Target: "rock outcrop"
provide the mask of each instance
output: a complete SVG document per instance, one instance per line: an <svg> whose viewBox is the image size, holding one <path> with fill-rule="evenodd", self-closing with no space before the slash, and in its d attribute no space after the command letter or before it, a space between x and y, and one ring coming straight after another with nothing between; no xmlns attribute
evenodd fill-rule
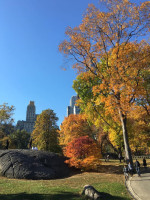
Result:
<svg viewBox="0 0 150 200"><path fill-rule="evenodd" d="M51 152L47 152L34 150L0 150L0 173L1 175L9 178L24 179L54 179L69 176L70 172L70 170L66 164L64 162L65 158L62 156L58 156L60 155Z"/></svg>
<svg viewBox="0 0 150 200"><path fill-rule="evenodd" d="M89 185L85 185L83 191L82 190L82 195L86 195L84 196L88 199L95 200L100 200L101 198L100 192L97 191L93 186Z"/></svg>

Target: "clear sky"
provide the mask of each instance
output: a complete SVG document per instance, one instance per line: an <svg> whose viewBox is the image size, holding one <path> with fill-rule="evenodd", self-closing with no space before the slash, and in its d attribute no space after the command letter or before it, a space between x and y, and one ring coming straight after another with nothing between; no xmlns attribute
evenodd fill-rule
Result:
<svg viewBox="0 0 150 200"><path fill-rule="evenodd" d="M65 60L58 50L58 46L65 38L65 30L67 26L72 26L70 27L78 26L81 22L83 14L87 7L88 3L92 3L101 8L101 6L98 0L18 0L0 0L0 105L4 103L4 102L15 106L15 110L14 115L15 123L19 120L25 120L26 116L26 110L30 100L35 101L36 113L39 114L44 110L49 108L53 109L59 119L58 125L60 125L66 115L67 106L69 105L71 96L75 95L75 92L72 88L73 81L76 76L76 72L69 67L66 72L61 68L68 66Z"/></svg>

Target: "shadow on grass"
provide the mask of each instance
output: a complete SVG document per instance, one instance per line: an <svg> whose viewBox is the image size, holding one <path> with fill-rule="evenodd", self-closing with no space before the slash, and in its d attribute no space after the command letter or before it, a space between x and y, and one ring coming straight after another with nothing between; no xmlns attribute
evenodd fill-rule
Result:
<svg viewBox="0 0 150 200"><path fill-rule="evenodd" d="M38 193L32 194L23 193L13 194L0 194L0 200L85 200L85 199L82 195L82 197L78 194L76 194L68 192L61 192L57 194L36 194ZM127 198L112 196L106 193L102 192L101 195L102 193L102 198L100 199L105 200L130 200Z"/></svg>
<svg viewBox="0 0 150 200"><path fill-rule="evenodd" d="M71 200L79 200L81 199L80 195L75 194L68 192L61 192L57 194L36 194L38 193L30 194L25 193L11 194L0 194L0 200L68 200L66 199Z"/></svg>
<svg viewBox="0 0 150 200"><path fill-rule="evenodd" d="M109 194L104 192L100 192L102 196L101 195L101 200L129 200L129 198L120 197L116 196L113 196Z"/></svg>

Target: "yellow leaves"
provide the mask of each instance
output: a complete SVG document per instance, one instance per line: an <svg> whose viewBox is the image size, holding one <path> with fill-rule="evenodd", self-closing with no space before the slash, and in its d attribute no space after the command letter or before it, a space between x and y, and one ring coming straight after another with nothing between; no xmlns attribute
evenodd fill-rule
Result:
<svg viewBox="0 0 150 200"><path fill-rule="evenodd" d="M144 42L139 43L141 44L133 43L128 43L125 47L123 43L119 48L114 48L111 52L109 59L110 67L108 68L103 68L102 62L99 66L99 72L97 76L101 82L96 85L92 87L92 92L94 96L94 105L99 106L104 102L105 110L106 115L112 114L114 120L118 121L117 113L118 113L117 108L121 108L123 113L130 113L134 105L134 101L142 96L146 96L146 91L144 87L144 81L143 77L140 72L142 71L144 65L144 70L149 70L149 57L147 56L149 47ZM89 81L89 73L85 72L82 78L85 81ZM94 80L94 75L90 77ZM145 57L143 60L143 55Z"/></svg>
<svg viewBox="0 0 150 200"><path fill-rule="evenodd" d="M100 85L95 85L97 86L93 86L92 90L94 95L97 96L95 95L100 94Z"/></svg>
<svg viewBox="0 0 150 200"><path fill-rule="evenodd" d="M61 145L66 145L74 139L79 137L82 136L88 135L91 136L92 134L91 128L90 127L87 121L86 115L82 114L75 115L72 114L65 118L61 126L60 125L59 137L59 141Z"/></svg>
<svg viewBox="0 0 150 200"><path fill-rule="evenodd" d="M121 140L121 138L123 142L122 133L122 131L119 132L121 133L117 133L115 130L111 129L109 131L109 138L114 147L118 148L119 144L120 146Z"/></svg>
<svg viewBox="0 0 150 200"><path fill-rule="evenodd" d="M131 147L132 151L142 151L150 145L149 141L150 135L149 136L150 128L150 118L143 106L138 106L136 103L130 112L128 116L128 132L129 134ZM150 108L148 105L147 109L150 110Z"/></svg>
<svg viewBox="0 0 150 200"><path fill-rule="evenodd" d="M100 105L102 102L100 98L97 98L95 102L95 105Z"/></svg>
<svg viewBox="0 0 150 200"><path fill-rule="evenodd" d="M130 2L126 0L119 1L119 0L112 1L108 0L107 2L109 12L103 12L99 10L92 4L89 5L85 15L80 26L73 29L69 27L66 32L66 35L69 36L68 41L65 41L60 44L60 51L65 53L66 55L70 55L79 59L76 59L84 63L84 70L87 65L87 60L94 59L97 61L101 59L101 56L108 56L109 51L111 48L114 49L112 60L118 60L120 51L119 47L123 44L125 45L122 49L128 44L129 40L132 36L140 34L143 30L145 34L149 27L148 17L149 19L149 2L142 3L140 7L137 5ZM81 67L78 65L76 65L76 68ZM126 50L128 51L128 47Z"/></svg>
<svg viewBox="0 0 150 200"><path fill-rule="evenodd" d="M89 118L93 123L97 124L102 121L99 116L105 117L105 119L111 116L112 120L118 124L120 124L118 109L128 116L135 110L138 105L138 100L142 99L146 102L148 102L146 98L149 92L147 85L146 77L143 72L144 70L148 75L150 59L150 45L144 41L138 43L129 41L133 41L134 37L144 33L150 29L149 21L150 13L149 15L150 2L145 2L139 7L138 5L131 3L127 0L104 0L107 4L108 8L108 12L102 12L93 5L89 5L85 16L80 26L73 29L70 28L67 33L69 37L68 42L64 41L61 48L65 54L75 57L75 63L74 67L80 72L78 73L84 72L82 78L82 83L87 81L86 87L83 87L84 91L90 92L87 95L82 92L83 101L80 101L80 105L82 105ZM141 128L143 126L142 122L139 122ZM90 80L94 84L90 86ZM87 105L83 105L86 101Z"/></svg>
<svg viewBox="0 0 150 200"><path fill-rule="evenodd" d="M58 119L53 111L54 110L48 109L43 111L42 112L40 115L38 115L35 125L35 127L31 135L33 141L33 145L38 147L38 149L43 150L50 150L54 152L53 146L58 146L57 137L57 132L58 128L56 124L56 122Z"/></svg>
<svg viewBox="0 0 150 200"><path fill-rule="evenodd" d="M104 12L99 12L97 16L97 17L101 19L105 17L105 16Z"/></svg>
<svg viewBox="0 0 150 200"><path fill-rule="evenodd" d="M101 161L100 160L101 156L98 158L97 158L94 156L90 156L86 158L85 158L82 163L82 166L86 171L91 170L97 170L97 166L101 165Z"/></svg>
<svg viewBox="0 0 150 200"><path fill-rule="evenodd" d="M150 8L150 1L146 1L142 3L141 2L140 11L145 12L145 16L148 12L149 14Z"/></svg>

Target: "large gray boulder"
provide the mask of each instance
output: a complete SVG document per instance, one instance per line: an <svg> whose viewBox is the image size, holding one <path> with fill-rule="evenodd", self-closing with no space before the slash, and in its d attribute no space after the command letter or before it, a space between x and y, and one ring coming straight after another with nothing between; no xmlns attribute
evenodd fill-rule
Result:
<svg viewBox="0 0 150 200"><path fill-rule="evenodd" d="M69 176L70 172L70 170L66 164L64 162L65 158L64 157L54 153L35 150L0 150L0 173L1 175L9 178L26 179L54 179Z"/></svg>

